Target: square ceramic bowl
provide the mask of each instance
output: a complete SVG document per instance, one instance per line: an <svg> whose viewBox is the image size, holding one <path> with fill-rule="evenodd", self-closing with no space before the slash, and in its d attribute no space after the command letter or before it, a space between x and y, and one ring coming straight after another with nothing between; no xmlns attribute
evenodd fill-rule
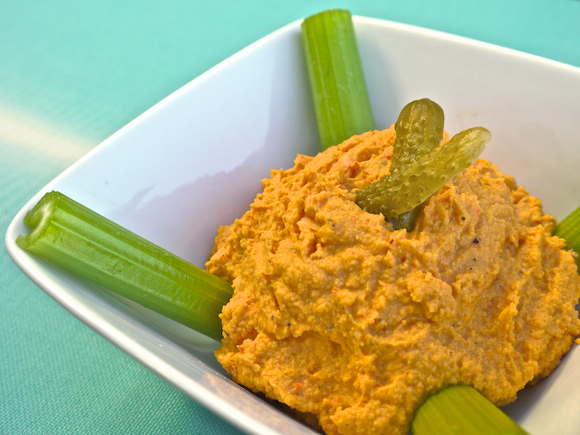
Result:
<svg viewBox="0 0 580 435"><path fill-rule="evenodd" d="M260 40L175 92L101 144L39 192L15 217L6 234L6 246L13 260L33 281L79 319L173 385L246 432L265 435L310 434L314 432L232 382L212 356L218 343L24 252L14 244L17 236L28 232L22 222L23 216L47 190L58 190L125 227L202 267L212 246L217 226L230 223L245 212L272 168L290 168L297 153L316 154L319 146L298 21ZM580 126L576 117L580 110L580 69L480 42L391 22L355 17L355 26L377 126L382 129L394 123L402 107L411 100L426 97L438 102L446 112L446 130L452 134L475 125L486 126L494 137L483 156L497 163L502 171L512 175L533 194L544 200L544 210L560 220L579 205L580 179ZM532 434L575 435L580 425L580 350L576 345L551 376L526 392L505 410Z"/></svg>

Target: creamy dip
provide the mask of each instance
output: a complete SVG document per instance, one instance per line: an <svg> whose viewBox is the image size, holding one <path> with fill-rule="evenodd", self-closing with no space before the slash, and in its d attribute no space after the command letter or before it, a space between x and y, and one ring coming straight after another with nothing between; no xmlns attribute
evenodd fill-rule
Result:
<svg viewBox="0 0 580 435"><path fill-rule="evenodd" d="M542 212L540 201L487 160L479 160L426 200L414 231L396 230L380 215L369 214L354 204L355 191L389 174L395 134L394 127L354 137L314 157L298 156L291 170L273 170L248 212L230 226L220 227L206 270L233 282L234 295L221 314L225 338L215 356L237 382L304 413L315 415L326 434L407 434L415 410L429 394L451 384L470 384L500 406L515 400L518 391L552 372L580 332L580 322L575 306L580 296L580 280L574 258L562 239L552 236L555 220Z"/></svg>

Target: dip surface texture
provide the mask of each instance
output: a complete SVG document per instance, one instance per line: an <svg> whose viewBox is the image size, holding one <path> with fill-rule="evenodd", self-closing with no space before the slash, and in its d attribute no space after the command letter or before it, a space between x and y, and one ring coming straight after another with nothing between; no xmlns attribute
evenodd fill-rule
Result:
<svg viewBox="0 0 580 435"><path fill-rule="evenodd" d="M220 227L207 270L233 282L234 295L221 314L225 336L215 356L236 381L302 412L314 414L326 434L407 434L414 411L428 395L450 384L470 384L499 406L514 401L519 390L552 372L580 332L580 322L575 307L580 295L580 280L573 255L567 251L563 240L552 236L555 219L543 214L540 202L488 161L479 160L426 200L414 231L396 230L380 215L369 214L354 204L355 191L389 174L395 132L393 128L357 136L314 157L298 156L292 169L273 171L248 212L230 226Z"/></svg>

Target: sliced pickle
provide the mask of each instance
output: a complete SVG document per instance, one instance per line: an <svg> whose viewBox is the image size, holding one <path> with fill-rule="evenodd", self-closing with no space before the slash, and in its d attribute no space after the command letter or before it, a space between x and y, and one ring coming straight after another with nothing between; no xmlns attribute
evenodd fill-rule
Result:
<svg viewBox="0 0 580 435"><path fill-rule="evenodd" d="M391 173L410 165L429 153L439 146L443 138L444 112L438 104L425 98L410 102L403 108L395 125L396 135L393 158L391 164ZM421 204L413 209L389 220L392 224L395 230L404 229L412 232L421 209Z"/></svg>
<svg viewBox="0 0 580 435"><path fill-rule="evenodd" d="M437 103L425 98L423 99L414 101L408 104L403 108L395 125L396 135L394 146L394 152L391 167L391 172L401 169L414 163L437 148L443 139L444 113L441 107Z"/></svg>
<svg viewBox="0 0 580 435"><path fill-rule="evenodd" d="M396 217L420 205L430 196L459 173L474 163L491 139L491 134L487 129L480 127L474 127L457 134L443 146L438 147L433 151L414 163L356 192L356 203L365 210L372 213L381 213L388 219Z"/></svg>

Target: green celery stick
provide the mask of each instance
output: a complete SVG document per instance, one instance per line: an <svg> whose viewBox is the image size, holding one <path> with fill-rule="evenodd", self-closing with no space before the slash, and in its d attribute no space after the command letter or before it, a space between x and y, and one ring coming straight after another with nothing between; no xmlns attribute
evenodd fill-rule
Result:
<svg viewBox="0 0 580 435"><path fill-rule="evenodd" d="M456 385L445 388L439 392L428 397L426 401L418 410L413 420L411 430L414 435L522 435L527 434L516 423L472 387L463 385Z"/></svg>
<svg viewBox="0 0 580 435"><path fill-rule="evenodd" d="M217 340L222 338L221 322L218 316L223 306L231 299L232 291L230 283L178 257L116 224L60 193L53 191L45 195L25 216L24 222L34 230L26 236L19 235L16 242L19 246L142 305Z"/></svg>
<svg viewBox="0 0 580 435"><path fill-rule="evenodd" d="M558 224L553 234L566 240L568 248L573 250L578 253L580 253L580 207L575 210ZM580 255L576 260L577 264L580 265Z"/></svg>
<svg viewBox="0 0 580 435"><path fill-rule="evenodd" d="M323 150L329 147L340 143L354 135L374 130L375 125L366 85L350 12L348 10L333 9L316 14L305 19L302 25L302 34L320 138Z"/></svg>

